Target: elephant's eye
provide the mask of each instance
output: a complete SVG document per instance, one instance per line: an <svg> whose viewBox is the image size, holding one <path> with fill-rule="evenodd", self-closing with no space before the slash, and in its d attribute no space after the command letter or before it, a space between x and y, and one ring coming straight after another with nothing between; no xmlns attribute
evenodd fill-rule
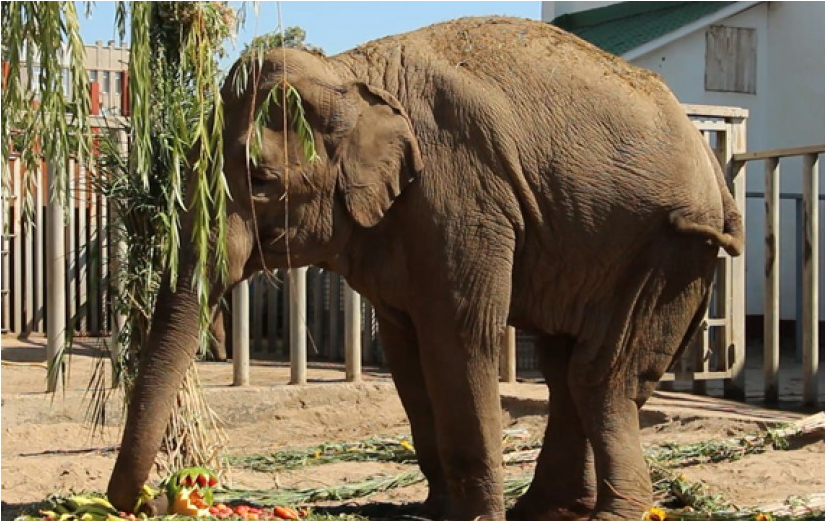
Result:
<svg viewBox="0 0 828 521"><path fill-rule="evenodd" d="M284 167L274 167L262 165L261 166L255 167L251 169L251 176L257 180L268 181L274 181L284 179Z"/></svg>

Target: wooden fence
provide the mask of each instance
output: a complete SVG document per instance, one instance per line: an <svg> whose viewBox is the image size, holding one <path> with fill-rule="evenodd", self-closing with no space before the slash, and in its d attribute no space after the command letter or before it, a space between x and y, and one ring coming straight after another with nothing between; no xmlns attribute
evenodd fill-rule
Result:
<svg viewBox="0 0 828 521"><path fill-rule="evenodd" d="M745 395L744 368L745 347L744 257L732 258L720 251L711 304L695 342L672 371L664 377L667 387L674 380L692 380L694 392L704 393L707 380L717 379L725 381L726 396L743 399ZM352 376L357 362L381 362L381 352L369 304L361 303L362 312L347 320L343 318L345 303L351 297L346 285L338 276L312 269L307 276L297 275L300 287L310 286L310 301L302 299L297 304L304 318L294 329L308 328L307 337L318 349L310 354L327 359L346 361L346 373ZM304 367L294 359L304 351L300 349L293 353L285 346L293 343L290 330L290 292L281 275L251 279L249 293L242 297L251 310L251 350L254 357L266 350L270 354L289 355L296 370L304 375ZM736 108L687 105L686 111L713 149L720 161L738 206L745 208L745 183L742 165L733 160L734 154L745 152L747 111ZM514 382L519 371L526 373L536 368L532 336L509 327L503 340L501 359L501 379ZM303 377L294 375L292 381L303 381ZM343 335L346 329L356 336Z"/></svg>
<svg viewBox="0 0 828 521"><path fill-rule="evenodd" d="M372 308L337 275L312 267L269 275L261 274L238 286L232 297L232 325L228 337L234 349L234 381L243 385L247 380L249 358L290 358L294 383L306 381L306 359L344 361L347 380L359 379L362 363L382 365L384 361ZM812 402L817 393L814 377L818 361L816 292L817 212L817 155L825 149L821 147L746 153L747 111L736 108L687 105L686 111L718 156L739 209L746 209L746 162L754 160L766 160L768 204L768 292L766 296L766 395L771 401L778 392L778 266L778 159L799 154L805 159L803 287L804 331L804 401ZM111 315L108 297L114 277L113 248L108 225L108 204L91 185L95 174L70 164L73 173L65 234L68 253L66 260L66 314L76 334L104 336L119 325ZM732 258L720 252L711 305L694 343L664 380L666 387L675 381L692 381L694 392L703 393L709 379L725 380L725 395L735 398L745 397L745 256ZM3 277L2 322L5 329L19 335L45 332L49 314L45 304L45 245L43 218L46 205L45 179L41 179L34 201L34 226L23 225L20 214L25 176L18 157L12 156L9 163L12 174L8 194L4 194ZM502 343L501 378L513 382L519 370L525 373L536 368L531 336L509 328ZM43 177L45 168L35 174Z"/></svg>
<svg viewBox="0 0 828 521"><path fill-rule="evenodd" d="M2 316L3 332L12 332L22 337L32 334L45 334L50 316L46 301L49 282L46 268L48 245L46 219L48 192L47 164L42 163L36 172L26 172L19 157L15 153L9 159L8 193L3 194L4 218L2 254L3 281ZM111 256L108 220L109 204L94 187L95 180L102 172L90 171L69 160L70 182L68 189L68 207L65 213L64 239L68 254L65 260L66 280L65 289L67 318L75 333L82 336L106 336L110 331L109 295L112 279L110 261ZM24 197L31 193L32 220L23 219ZM27 182L31 188L26 190Z"/></svg>
<svg viewBox="0 0 828 521"><path fill-rule="evenodd" d="M801 326L802 369L803 387L802 392L804 405L815 405L818 393L819 343L818 337L819 281L818 271L819 233L819 155L824 153L824 144L811 146L734 154L733 162L740 171L746 172L746 163L750 161L764 161L765 247L764 343L763 366L765 402L776 403L779 397L780 306L779 302L780 262L779 238L780 234L780 158L798 156L803 158L803 177L801 231L802 256L798 259L801 279L798 284L801 302L801 316L796 317Z"/></svg>

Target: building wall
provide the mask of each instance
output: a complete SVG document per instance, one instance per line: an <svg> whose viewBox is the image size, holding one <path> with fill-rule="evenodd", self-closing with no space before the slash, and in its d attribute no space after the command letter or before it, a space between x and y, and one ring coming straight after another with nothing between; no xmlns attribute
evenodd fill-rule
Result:
<svg viewBox="0 0 828 521"><path fill-rule="evenodd" d="M84 66L88 72L90 81L98 82L100 89L99 105L103 115L121 115L122 97L124 90L123 83L126 77L129 61L129 48L124 45L116 46L114 41L109 41L106 46L100 40L93 45L85 45L85 53ZM64 91L67 96L72 96L68 71L68 61L64 58ZM21 79L24 85L28 84L28 69L25 64L21 64ZM32 70L35 77L40 73L36 60ZM35 89L40 88L36 81L30 86Z"/></svg>
<svg viewBox="0 0 828 521"><path fill-rule="evenodd" d="M123 84L125 77L124 71L128 70L129 56L129 48L124 45L116 46L114 41L109 41L106 46L99 40L93 45L85 45L86 51L85 66L89 73L91 81L97 81L100 86L100 106L104 115L121 115L121 99L124 92Z"/></svg>
<svg viewBox="0 0 828 521"><path fill-rule="evenodd" d="M706 30L701 29L633 60L638 65L659 73L682 103L736 106L749 109L748 132L748 151L825 143L824 105L825 101L824 34L825 6L823 2L764 2L719 22L720 25L755 28L757 32L757 94L705 91L705 68ZM764 205L761 198L749 198L746 213L747 314L763 315L764 289ZM783 319L795 319L797 301L796 284L795 240L800 231L796 227L794 201L782 201L780 220L780 310ZM798 157L781 161L780 191L801 194L802 182L802 161ZM749 165L747 187L749 192L764 192L763 163L754 162ZM576 4L591 4L591 2L544 2L544 21L550 11L556 16L579 8ZM820 160L821 181L820 194L824 194L824 159ZM824 203L820 203L820 227L825 230ZM820 242L820 258L824 267L825 240ZM820 296L820 315L824 317L824 291ZM563 10L547 8L545 4L563 4ZM820 287L824 287L824 270L820 271Z"/></svg>

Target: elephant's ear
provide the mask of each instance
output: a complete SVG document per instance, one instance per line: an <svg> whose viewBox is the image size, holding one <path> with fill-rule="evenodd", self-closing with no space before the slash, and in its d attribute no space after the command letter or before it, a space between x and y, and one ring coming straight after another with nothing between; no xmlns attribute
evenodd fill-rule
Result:
<svg viewBox="0 0 828 521"><path fill-rule="evenodd" d="M390 93L363 83L355 83L348 87L342 102L346 104L350 128L343 135L336 152L339 170L337 182L349 212L358 224L365 227L375 226L393 203L395 199L423 168L419 147L409 119L401 104Z"/></svg>

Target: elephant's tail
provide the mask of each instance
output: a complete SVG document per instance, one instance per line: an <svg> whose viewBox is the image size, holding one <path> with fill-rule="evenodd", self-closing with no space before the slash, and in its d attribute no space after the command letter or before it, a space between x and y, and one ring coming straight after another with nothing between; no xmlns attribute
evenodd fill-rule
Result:
<svg viewBox="0 0 828 521"><path fill-rule="evenodd" d="M670 215L670 222L678 232L699 235L705 237L724 249L727 253L733 256L739 256L743 252L744 244L744 232L741 214L737 207L734 199L725 182L723 173L717 160L710 149L706 147L714 172L721 198L724 222L723 229L719 230L712 226L692 221L682 210L675 210Z"/></svg>

